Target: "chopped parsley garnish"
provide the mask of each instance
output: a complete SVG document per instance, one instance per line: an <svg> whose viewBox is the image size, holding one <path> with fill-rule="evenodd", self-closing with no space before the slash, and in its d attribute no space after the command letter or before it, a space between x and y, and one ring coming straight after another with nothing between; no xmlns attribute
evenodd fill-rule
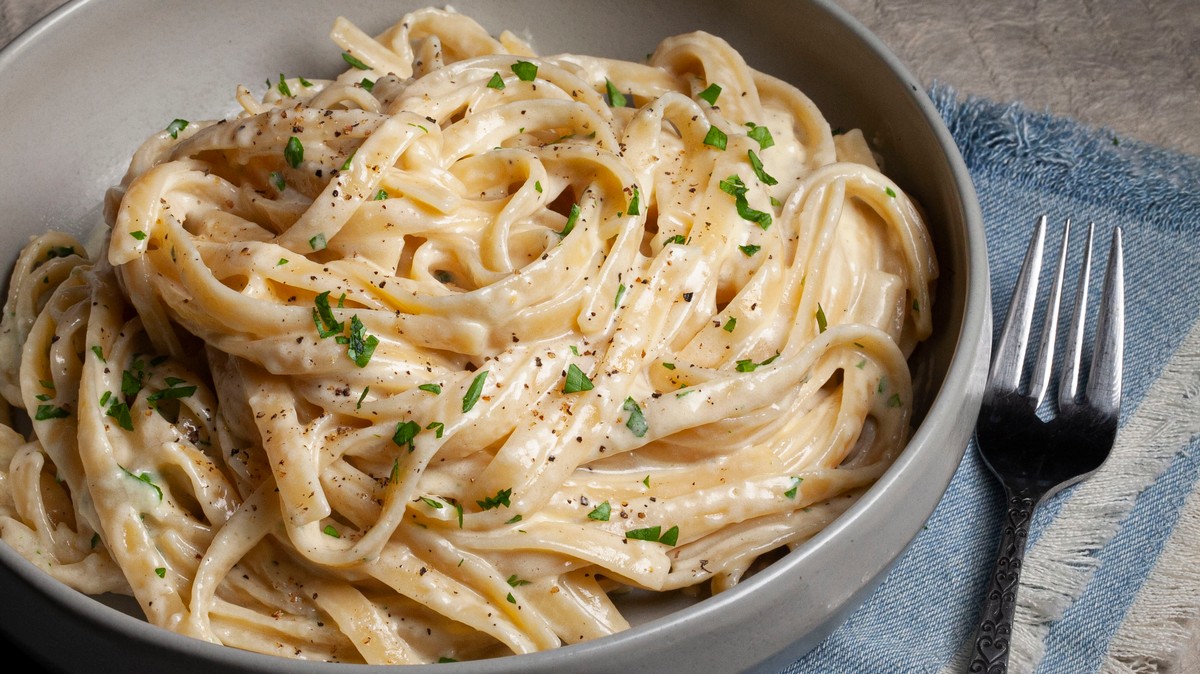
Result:
<svg viewBox="0 0 1200 674"><path fill-rule="evenodd" d="M284 154L285 161L293 168L298 168L303 161L304 157L304 149L302 143L299 138L295 136L291 136L285 145Z"/></svg>
<svg viewBox="0 0 1200 674"><path fill-rule="evenodd" d="M591 390L595 387L592 382L579 367L573 363L568 366L566 375L563 393L573 393Z"/></svg>
<svg viewBox="0 0 1200 674"><path fill-rule="evenodd" d="M334 538L340 538L340 534L336 528L332 525L326 525L323 529L323 533Z"/></svg>
<svg viewBox="0 0 1200 674"><path fill-rule="evenodd" d="M290 97L293 95L287 83L286 79L282 73L280 73L277 88L280 94L286 97Z"/></svg>
<svg viewBox="0 0 1200 674"><path fill-rule="evenodd" d="M435 383L425 383L427 384L422 384L417 387L418 389L429 392L435 395L440 395L442 388L439 384Z"/></svg>
<svg viewBox="0 0 1200 674"><path fill-rule="evenodd" d="M757 253L761 248L761 246L752 244L738 246L739 250L745 254L746 256L751 257Z"/></svg>
<svg viewBox="0 0 1200 674"><path fill-rule="evenodd" d="M302 76L298 76L298 80L302 87L310 87L314 85L309 81Z"/></svg>
<svg viewBox="0 0 1200 674"><path fill-rule="evenodd" d="M704 144L714 147L720 150L725 150L727 146L727 136L718 126L712 125L709 129L703 141Z"/></svg>
<svg viewBox="0 0 1200 674"><path fill-rule="evenodd" d="M667 238L664 242L663 246L673 243L683 245L687 243L686 238L681 234L676 234L671 237Z"/></svg>
<svg viewBox="0 0 1200 674"><path fill-rule="evenodd" d="M753 150L748 150L748 157L751 165L758 179L766 185L774 185L779 184L777 180L766 172L762 162Z"/></svg>
<svg viewBox="0 0 1200 674"><path fill-rule="evenodd" d="M512 593L508 593L506 599L509 603L515 604L518 602L517 601Z"/></svg>
<svg viewBox="0 0 1200 674"><path fill-rule="evenodd" d="M359 84L363 89L369 92L373 92L374 81L367 78L363 78Z"/></svg>
<svg viewBox="0 0 1200 674"><path fill-rule="evenodd" d="M520 579L516 574L512 574L506 581L511 587L516 587L530 584L531 581Z"/></svg>
<svg viewBox="0 0 1200 674"><path fill-rule="evenodd" d="M343 52L342 57L345 62L356 69L365 70L370 70L369 66L353 55L348 52Z"/></svg>
<svg viewBox="0 0 1200 674"><path fill-rule="evenodd" d="M286 258L280 258L278 262L277 261L276 266L280 266L284 265L288 263L288 259Z"/></svg>
<svg viewBox="0 0 1200 674"><path fill-rule="evenodd" d="M464 513L462 505L458 502L450 499L448 499L451 504L455 509L456 512L458 525L460 529L463 528L464 520Z"/></svg>
<svg viewBox="0 0 1200 674"><path fill-rule="evenodd" d="M640 195L639 190L637 185L633 185L632 190L632 195L626 212L630 215L640 215L640 207L639 203Z"/></svg>
<svg viewBox="0 0 1200 674"><path fill-rule="evenodd" d="M710 83L709 86L697 94L698 97L715 106L717 100L722 90L722 89L717 83Z"/></svg>
<svg viewBox="0 0 1200 674"><path fill-rule="evenodd" d="M600 521L609 521L611 514L611 507L608 501L605 501L597 506L591 511L587 515L589 519Z"/></svg>
<svg viewBox="0 0 1200 674"><path fill-rule="evenodd" d="M161 488L153 482L152 478L149 474L144 472L139 474L135 474L123 466L119 466L124 473L148 485L154 489L157 494L159 500L161 501L163 497L163 493Z"/></svg>
<svg viewBox="0 0 1200 674"><path fill-rule="evenodd" d="M512 524L520 522L524 517L520 514L516 514L504 523L507 524Z"/></svg>
<svg viewBox="0 0 1200 674"><path fill-rule="evenodd" d="M900 397L898 393L894 393L888 400L887 404L890 407L896 408L901 406L902 402Z"/></svg>
<svg viewBox="0 0 1200 674"><path fill-rule="evenodd" d="M355 314L351 319L351 331L346 353L355 363L358 367L363 368L368 364L379 342L377 337L367 334L364 325Z"/></svg>
<svg viewBox="0 0 1200 674"><path fill-rule="evenodd" d="M99 399L99 403L102 407L106 405L110 399L112 395L113 395L111 391L105 391Z"/></svg>
<svg viewBox="0 0 1200 674"><path fill-rule="evenodd" d="M287 186L286 181L282 173L283 172L271 172L269 177L272 185L280 192L283 192Z"/></svg>
<svg viewBox="0 0 1200 674"><path fill-rule="evenodd" d="M324 291L315 297L315 306L312 311L313 319L318 331L319 336L323 339L341 333L344 328L344 324L336 319L332 312L328 299L331 291Z"/></svg>
<svg viewBox="0 0 1200 674"><path fill-rule="evenodd" d="M134 364L134 371L124 370L122 374L121 393L130 398L137 395L143 387L145 372L142 367L137 367L142 363L138 359Z"/></svg>
<svg viewBox="0 0 1200 674"><path fill-rule="evenodd" d="M69 416L69 411L61 407L45 404L37 406L34 419L40 421L61 418L65 418Z"/></svg>
<svg viewBox="0 0 1200 674"><path fill-rule="evenodd" d="M131 236L137 240L141 241L146 239L148 235L144 231L138 230L134 230L136 231L131 232Z"/></svg>
<svg viewBox="0 0 1200 674"><path fill-rule="evenodd" d="M746 195L748 188L738 175L733 175L719 182L720 189L728 194L734 196L738 214L744 219L756 223L765 231L772 223L772 218L770 214L750 207Z"/></svg>
<svg viewBox="0 0 1200 674"><path fill-rule="evenodd" d="M774 145L773 138L770 131L767 127L757 125L752 122L747 122L745 125L748 129L747 135L759 144L760 150L764 150Z"/></svg>
<svg viewBox="0 0 1200 674"><path fill-rule="evenodd" d="M612 107L627 107L627 99L607 77L606 80L606 92Z"/></svg>
<svg viewBox="0 0 1200 674"><path fill-rule="evenodd" d="M158 567L154 569L155 574L160 578L165 578L166 571L166 567Z"/></svg>
<svg viewBox="0 0 1200 674"><path fill-rule="evenodd" d="M310 248L314 251L324 250L327 246L327 241L324 233L318 233L309 239Z"/></svg>
<svg viewBox="0 0 1200 674"><path fill-rule="evenodd" d="M349 169L352 161L355 155L357 150L354 150L347 156L343 163L339 168L339 171L345 171Z"/></svg>
<svg viewBox="0 0 1200 674"><path fill-rule="evenodd" d="M803 482L803 478L793 476L792 481L793 479L792 485L784 494L787 498L792 499L796 498L798 486Z"/></svg>
<svg viewBox="0 0 1200 674"><path fill-rule="evenodd" d="M503 90L506 86L502 77L499 72L495 72L487 83L487 87L499 90Z"/></svg>
<svg viewBox="0 0 1200 674"><path fill-rule="evenodd" d="M722 327L723 330L727 332L732 333L736 328L737 321L736 318L731 316L728 319Z"/></svg>
<svg viewBox="0 0 1200 674"><path fill-rule="evenodd" d="M420 432L421 428L419 424L410 420L411 421L398 422L392 440L399 447L406 447L411 454L415 449L415 437Z"/></svg>
<svg viewBox="0 0 1200 674"><path fill-rule="evenodd" d="M476 405L480 398L487 375L489 371L483 371L476 375L463 398L462 403L462 412L467 413Z"/></svg>
<svg viewBox="0 0 1200 674"><path fill-rule="evenodd" d="M670 362L663 362L661 366L668 370L672 370L672 371L676 369L676 365L674 363Z"/></svg>
<svg viewBox="0 0 1200 674"><path fill-rule="evenodd" d="M178 119L174 119L165 129L173 139L177 139L179 132L185 129L189 124L188 120Z"/></svg>
<svg viewBox="0 0 1200 674"><path fill-rule="evenodd" d="M627 290L626 286L622 283L620 283L617 290L616 294L614 298L614 309L618 308Z"/></svg>
<svg viewBox="0 0 1200 674"><path fill-rule="evenodd" d="M512 488L500 489L494 497L486 497L482 500L477 500L476 503L482 510L487 510L499 508L501 506L510 507L510 499L512 492Z"/></svg>
<svg viewBox="0 0 1200 674"><path fill-rule="evenodd" d="M369 392L370 387L366 385L358 398L356 402L356 409L361 409L362 404Z"/></svg>
<svg viewBox="0 0 1200 674"><path fill-rule="evenodd" d="M643 528L628 530L625 535L627 539L651 541L673 546L678 542L679 531L678 526L673 526L665 532L662 532L660 526L652 526Z"/></svg>
<svg viewBox="0 0 1200 674"><path fill-rule="evenodd" d="M563 230L558 233L560 237L566 237L574 228L580 215L580 208L578 204L572 204L571 208L570 208L567 220Z"/></svg>
<svg viewBox="0 0 1200 674"><path fill-rule="evenodd" d="M648 429L648 424L641 409L632 397L628 397L623 404L623 411L628 412L628 417L625 424L630 431L637 437L644 437Z"/></svg>
<svg viewBox="0 0 1200 674"><path fill-rule="evenodd" d="M895 191L889 186L885 188L885 193L888 197L895 198L897 195Z"/></svg>
<svg viewBox="0 0 1200 674"><path fill-rule="evenodd" d="M441 502L427 497L420 497L420 500L430 507L436 509L441 509L444 507Z"/></svg>
<svg viewBox="0 0 1200 674"><path fill-rule="evenodd" d="M189 397L195 394L198 388L196 385L180 386L177 383L172 385L168 379L169 388L159 390L147 397L148 404L153 407L158 401L166 399L179 399Z"/></svg>
<svg viewBox="0 0 1200 674"><path fill-rule="evenodd" d="M98 359L102 362L106 362L102 349L99 345L95 345L91 347L91 350Z"/></svg>
<svg viewBox="0 0 1200 674"><path fill-rule="evenodd" d="M542 185L540 181L535 181L534 186L535 191L539 193L543 193L543 189Z"/></svg>
<svg viewBox="0 0 1200 674"><path fill-rule="evenodd" d="M532 81L536 78L538 70L538 65L529 62L519 60L511 66L511 69L521 81Z"/></svg>
<svg viewBox="0 0 1200 674"><path fill-rule="evenodd" d="M380 188L376 193L373 198L373 200L377 201L388 200L389 196L388 192L384 189Z"/></svg>
<svg viewBox="0 0 1200 674"><path fill-rule="evenodd" d="M134 429L131 415L129 407L124 401L116 400L112 400L106 412L106 415L115 419L119 427L127 431L133 431Z"/></svg>
<svg viewBox="0 0 1200 674"><path fill-rule="evenodd" d="M678 526L674 525L664 532L658 540L661 543L671 546L675 546L678 542L679 530Z"/></svg>
<svg viewBox="0 0 1200 674"><path fill-rule="evenodd" d="M433 421L428 424L425 428L428 430L433 430L435 433L435 438L442 438L444 431L444 423L439 421Z"/></svg>
<svg viewBox="0 0 1200 674"><path fill-rule="evenodd" d="M882 393L886 390L887 386L887 377L881 377L878 384L877 389L877 393Z"/></svg>
<svg viewBox="0 0 1200 674"><path fill-rule="evenodd" d="M828 326L827 318L819 302L815 314L815 316L817 323L819 333L825 332Z"/></svg>

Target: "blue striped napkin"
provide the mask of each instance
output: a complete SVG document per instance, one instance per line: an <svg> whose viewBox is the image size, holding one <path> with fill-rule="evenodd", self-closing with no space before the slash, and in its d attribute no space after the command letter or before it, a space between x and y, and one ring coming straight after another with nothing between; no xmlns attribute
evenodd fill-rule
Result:
<svg viewBox="0 0 1200 674"><path fill-rule="evenodd" d="M1098 474L1042 504L1031 529L1013 638L1011 672L1053 673L1193 671L1200 631L1196 624L1200 603L1200 321L1200 158L1174 153L1022 107L981 100L960 100L953 91L936 86L930 94L961 149L977 189L986 225L997 331L1002 322L1027 241L1040 214L1050 216L1047 256L1056 255L1063 220L1070 216L1076 243L1085 223L1095 222L1098 265L1092 281L1098 289L1112 227L1120 224L1125 234L1126 311L1125 387L1120 431L1113 455ZM962 672L999 539L1002 493L984 468L972 443L944 498L919 536L868 602L818 648L787 668L785 672Z"/></svg>

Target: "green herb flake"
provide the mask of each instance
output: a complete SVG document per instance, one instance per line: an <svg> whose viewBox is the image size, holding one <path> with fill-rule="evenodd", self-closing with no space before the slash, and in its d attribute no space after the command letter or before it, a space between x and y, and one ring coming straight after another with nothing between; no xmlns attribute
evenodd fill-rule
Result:
<svg viewBox="0 0 1200 674"><path fill-rule="evenodd" d="M411 454L415 449L415 437L420 432L421 428L419 424L410 420L411 421L398 422L394 433L391 440L398 446L403 448L406 447Z"/></svg>
<svg viewBox="0 0 1200 674"><path fill-rule="evenodd" d="M661 527L656 525L656 526L634 529L626 531L625 536L628 539L650 541L657 542L662 534Z"/></svg>
<svg viewBox="0 0 1200 674"><path fill-rule="evenodd" d="M606 78L606 92L612 107L626 107L628 102L626 98L608 78Z"/></svg>
<svg viewBox="0 0 1200 674"><path fill-rule="evenodd" d="M449 663L454 663L459 661L455 659L447 656L440 656L437 662L440 664Z"/></svg>
<svg viewBox="0 0 1200 674"><path fill-rule="evenodd" d="M288 263L288 259L286 258L280 258L276 265L276 266L280 266L284 265Z"/></svg>
<svg viewBox="0 0 1200 674"><path fill-rule="evenodd" d="M291 136L285 145L284 156L286 163L293 168L298 168L303 161L304 157L304 148L302 143L299 138L295 136Z"/></svg>
<svg viewBox="0 0 1200 674"><path fill-rule="evenodd" d="M310 248L314 251L324 250L327 246L326 236L323 233L319 233L309 239Z"/></svg>
<svg viewBox="0 0 1200 674"><path fill-rule="evenodd" d="M279 78L279 82L277 86L277 89L282 96L289 97L293 95L283 73L280 73Z"/></svg>
<svg viewBox="0 0 1200 674"><path fill-rule="evenodd" d="M679 529L677 525L671 527L660 536L658 542L671 546L675 546L677 544L679 535Z"/></svg>
<svg viewBox="0 0 1200 674"><path fill-rule="evenodd" d="M275 171L277 172L271 172L269 177L271 183L279 192L283 192L287 186L285 178L282 172Z"/></svg>
<svg viewBox="0 0 1200 674"><path fill-rule="evenodd" d="M368 364L379 342L378 338L367 333L364 325L355 314L351 319L351 331L347 350L347 354L358 367L363 368Z"/></svg>
<svg viewBox="0 0 1200 674"><path fill-rule="evenodd" d="M889 407L896 408L901 407L902 401L898 393L894 393L888 400L887 403Z"/></svg>
<svg viewBox="0 0 1200 674"><path fill-rule="evenodd" d="M487 87L498 90L504 89L506 85L502 77L499 72L495 72L487 83Z"/></svg>
<svg viewBox="0 0 1200 674"><path fill-rule="evenodd" d="M356 69L365 70L370 70L369 66L353 55L348 52L343 52L342 57L345 62Z"/></svg>
<svg viewBox="0 0 1200 674"><path fill-rule="evenodd" d="M129 370L124 370L122 374L121 393L130 398L137 395L143 386L144 371L138 369L136 373Z"/></svg>
<svg viewBox="0 0 1200 674"><path fill-rule="evenodd" d="M477 500L476 502L480 509L485 511L498 508L501 506L510 507L510 499L512 492L512 488L500 489L494 497L486 497L482 500Z"/></svg>
<svg viewBox="0 0 1200 674"><path fill-rule="evenodd" d="M532 81L536 78L538 70L538 66L530 62L518 60L511 67L511 69L521 81Z"/></svg>
<svg viewBox="0 0 1200 674"><path fill-rule="evenodd" d="M744 125L748 128L748 136L759 144L760 150L764 150L774 145L773 138L770 131L767 127L757 125L752 122L748 122Z"/></svg>
<svg viewBox="0 0 1200 674"><path fill-rule="evenodd" d="M751 208L746 197L748 188L738 175L732 175L719 182L719 188L735 198L735 205L739 216L746 220L754 222L765 230L773 223L770 214Z"/></svg>
<svg viewBox="0 0 1200 674"><path fill-rule="evenodd" d="M539 193L543 193L543 189L542 185L540 181L535 181L534 186L535 191Z"/></svg>
<svg viewBox="0 0 1200 674"><path fill-rule="evenodd" d="M566 237L574 228L580 216L581 209L578 204L572 204L568 216L567 221L562 231L558 233L560 237Z"/></svg>
<svg viewBox="0 0 1200 674"><path fill-rule="evenodd" d="M822 333L826 331L828 326L827 318L820 303L818 303L815 315L815 320L816 318L819 333Z"/></svg>
<svg viewBox="0 0 1200 674"><path fill-rule="evenodd" d="M92 345L91 350L96 357L102 362L106 362L106 358L103 354L102 348L98 345ZM52 386L47 388L53 388Z"/></svg>
<svg viewBox="0 0 1200 674"><path fill-rule="evenodd" d="M723 151L727 148L727 136L718 126L712 125L709 129L703 141L704 145L708 145Z"/></svg>
<svg viewBox="0 0 1200 674"><path fill-rule="evenodd" d="M363 78L359 84L363 89L372 93L375 82L367 78Z"/></svg>
<svg viewBox="0 0 1200 674"><path fill-rule="evenodd" d="M117 400L113 400L106 411L106 415L116 420L119 427L127 431L133 431L134 429L130 410L128 406L125 402Z"/></svg>
<svg viewBox="0 0 1200 674"><path fill-rule="evenodd" d="M457 522L460 529L462 529L464 524L464 511L462 506L460 502L455 501L451 501L451 503L455 509L457 517Z"/></svg>
<svg viewBox="0 0 1200 674"><path fill-rule="evenodd" d="M370 390L370 386L366 386L361 393L357 400L355 409L361 409L363 403Z"/></svg>
<svg viewBox="0 0 1200 674"><path fill-rule="evenodd" d="M868 361L865 359L863 359L856 363L855 367L858 369L863 369Z"/></svg>
<svg viewBox="0 0 1200 674"><path fill-rule="evenodd" d="M674 363L670 362L663 362L661 366L668 370L672 370L672 371L676 369L676 365Z"/></svg>
<svg viewBox="0 0 1200 674"><path fill-rule="evenodd" d="M611 507L608 501L604 501L587 514L587 518L598 521L609 521L611 514Z"/></svg>
<svg viewBox="0 0 1200 674"><path fill-rule="evenodd" d="M617 291L614 298L614 309L619 307L624 296L627 290L626 286L622 282L618 287Z"/></svg>
<svg viewBox="0 0 1200 674"><path fill-rule="evenodd" d="M505 524L512 524L520 522L523 518L522 514L517 514L505 522Z"/></svg>
<svg viewBox="0 0 1200 674"><path fill-rule="evenodd" d="M897 194L890 186L886 186L884 191L887 196L891 198L896 198Z"/></svg>
<svg viewBox="0 0 1200 674"><path fill-rule="evenodd" d="M444 429L444 423L439 421L434 421L425 426L426 430L433 430L435 434L435 438L439 439L443 437Z"/></svg>
<svg viewBox="0 0 1200 674"><path fill-rule="evenodd" d="M761 246L752 244L738 246L739 250L744 253L747 257L751 257L757 253L761 248Z"/></svg>
<svg viewBox="0 0 1200 674"><path fill-rule="evenodd" d="M65 418L69 416L69 411L61 407L45 404L37 406L35 413L35 420L41 421L61 418Z"/></svg>
<svg viewBox="0 0 1200 674"><path fill-rule="evenodd" d="M641 409L632 397L628 397L623 404L623 410L629 414L625 424L630 431L637 437L644 437L648 430L648 424Z"/></svg>
<svg viewBox="0 0 1200 674"><path fill-rule="evenodd" d="M710 83L709 86L697 94L699 98L707 102L711 105L715 106L722 89L717 83Z"/></svg>
<svg viewBox="0 0 1200 674"><path fill-rule="evenodd" d="M339 168L339 172L345 171L349 169L357 150L354 150L347 156L343 163Z"/></svg>
<svg viewBox="0 0 1200 674"><path fill-rule="evenodd" d="M90 543L90 547L94 550L101 541L100 535L98 533L94 533L91 539Z"/></svg>
<svg viewBox="0 0 1200 674"><path fill-rule="evenodd" d="M506 599L509 603L515 604L518 602L517 601L512 593L508 593Z"/></svg>
<svg viewBox="0 0 1200 674"><path fill-rule="evenodd" d="M877 393L882 393L886 390L887 386L887 377L881 377L878 384L877 389Z"/></svg>
<svg viewBox="0 0 1200 674"><path fill-rule="evenodd" d="M480 399L483 388L488 372L486 370L477 374L474 378L462 400L462 412L467 413L477 404Z"/></svg>
<svg viewBox="0 0 1200 674"><path fill-rule="evenodd" d="M593 382L589 379L579 367L573 363L568 366L564 384L563 393L574 393L591 390L594 388Z"/></svg>
<svg viewBox="0 0 1200 674"><path fill-rule="evenodd" d="M531 581L520 579L516 574L512 574L506 581L511 587L516 587L530 584Z"/></svg>
<svg viewBox="0 0 1200 674"><path fill-rule="evenodd" d="M314 300L315 306L311 312L320 337L324 339L342 332L344 328L344 324L336 319L332 312L328 299L331 291L324 291L316 296Z"/></svg>
<svg viewBox="0 0 1200 674"><path fill-rule="evenodd" d="M435 395L440 395L442 388L439 384L435 383L426 383L418 386L417 389L429 392Z"/></svg>
<svg viewBox="0 0 1200 674"><path fill-rule="evenodd" d="M331 525L326 525L323 529L323 533L334 538L340 538L340 534L334 526L330 524Z"/></svg>
<svg viewBox="0 0 1200 674"><path fill-rule="evenodd" d="M174 119L165 129L173 139L177 139L179 133L186 128L189 124L188 120L178 119Z"/></svg>
<svg viewBox="0 0 1200 674"><path fill-rule="evenodd" d="M134 231L129 234L135 239L140 241L145 240L148 236L146 232L139 230Z"/></svg>
<svg viewBox="0 0 1200 674"><path fill-rule="evenodd" d="M792 479L793 481L791 487L783 493L788 499L795 499L799 485L803 482L803 478L794 476Z"/></svg>
<svg viewBox="0 0 1200 674"><path fill-rule="evenodd" d="M736 318L731 316L728 319L722 327L723 330L727 332L732 333L736 328L737 321Z"/></svg>
<svg viewBox="0 0 1200 674"><path fill-rule="evenodd" d="M762 183L766 185L777 185L779 181L767 173L762 162L753 150L748 150L748 159L755 174Z"/></svg>
<svg viewBox="0 0 1200 674"><path fill-rule="evenodd" d="M650 486L650 480L651 476L647 475L642 481L643 485L647 488L651 487Z"/></svg>
<svg viewBox="0 0 1200 674"><path fill-rule="evenodd" d="M684 245L688 242L685 237L681 233L665 239L663 245L676 244Z"/></svg>
<svg viewBox="0 0 1200 674"><path fill-rule="evenodd" d="M757 369L758 365L757 363L750 359L744 359L736 361L736 371L741 372L752 372Z"/></svg>
<svg viewBox="0 0 1200 674"><path fill-rule="evenodd" d="M159 501L161 501L163 497L163 493L160 487L154 483L152 478L149 474L144 472L139 474L135 474L123 466L119 466L123 472L129 476L146 484L153 488L157 494Z"/></svg>
<svg viewBox="0 0 1200 674"><path fill-rule="evenodd" d="M304 87L311 87L314 85L309 81L302 76L298 76L298 82Z"/></svg>
<svg viewBox="0 0 1200 674"><path fill-rule="evenodd" d="M112 395L113 395L111 391L106 391L99 397L99 405L102 407L107 405Z"/></svg>
<svg viewBox="0 0 1200 674"><path fill-rule="evenodd" d="M420 500L430 507L434 509L441 509L444 507L441 502L427 497L420 497Z"/></svg>
<svg viewBox="0 0 1200 674"><path fill-rule="evenodd" d="M154 569L154 573L160 578L165 578L166 572L166 567L158 567Z"/></svg>
<svg viewBox="0 0 1200 674"><path fill-rule="evenodd" d="M628 205L627 212L630 215L640 215L640 204L639 206L640 195L639 190L637 185L633 185L632 190L632 195Z"/></svg>

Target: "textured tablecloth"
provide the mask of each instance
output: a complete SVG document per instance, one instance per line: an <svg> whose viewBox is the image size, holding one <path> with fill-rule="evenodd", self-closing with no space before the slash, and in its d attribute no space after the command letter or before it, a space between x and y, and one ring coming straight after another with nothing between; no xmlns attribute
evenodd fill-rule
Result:
<svg viewBox="0 0 1200 674"><path fill-rule="evenodd" d="M876 33L928 84L970 167L985 216L998 326L1036 216L1047 213L1056 229L1064 218L1097 223L1100 255L1104 255L1112 226L1125 228L1128 319L1125 404L1115 453L1098 475L1050 500L1037 515L1031 532L1015 636L1014 672L1199 672L1200 544L1200 323L1200 157L1173 151L1200 153L1200 103L1196 79L1200 64L1200 3L1184 0L1136 5L1116 0L974 3L963 0L839 1ZM785 668L789 672L960 672L999 535L1000 492L971 447L937 511L875 595L814 652ZM0 0L0 45L61 2L57 0Z"/></svg>

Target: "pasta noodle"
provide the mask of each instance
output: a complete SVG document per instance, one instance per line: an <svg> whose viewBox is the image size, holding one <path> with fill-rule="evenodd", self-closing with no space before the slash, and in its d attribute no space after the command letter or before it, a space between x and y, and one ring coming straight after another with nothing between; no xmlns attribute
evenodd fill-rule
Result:
<svg viewBox="0 0 1200 674"><path fill-rule="evenodd" d="M494 38L472 19L445 9L414 11L377 38L340 18L331 30L348 68L333 81L280 76L261 98L239 86L240 114L222 121L176 121L146 141L107 200L103 245L91 252L67 233L39 235L22 251L11 280L0 338L0 389L13 410L0 428L0 532L7 545L82 593L129 593L155 625L225 645L282 656L345 662L416 663L533 652L626 630L618 599L623 590L719 592L739 582L762 560L802 543L844 511L892 462L908 438L913 397L906 357L929 333L936 262L920 210L879 168L860 131L835 135L814 105L793 86L753 69L725 41L703 32L666 38L644 64L580 55L540 56L510 32Z"/></svg>

